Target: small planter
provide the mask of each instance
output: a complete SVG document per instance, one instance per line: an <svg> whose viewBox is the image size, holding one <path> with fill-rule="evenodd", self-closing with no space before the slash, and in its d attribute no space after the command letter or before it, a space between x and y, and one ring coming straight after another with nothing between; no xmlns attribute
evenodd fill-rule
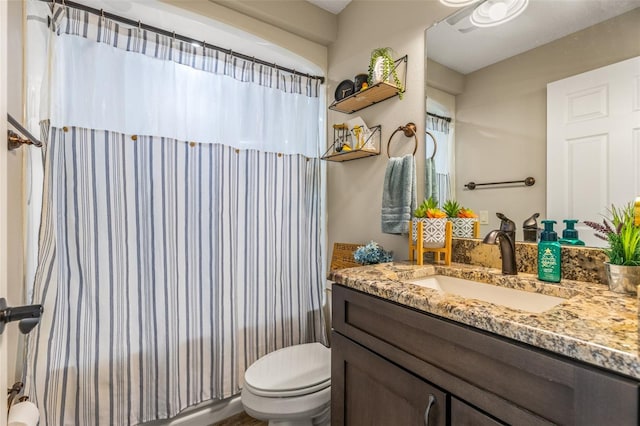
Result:
<svg viewBox="0 0 640 426"><path fill-rule="evenodd" d="M418 223L422 223L422 246L425 248L441 248L445 246L446 229L446 225L448 221L447 218L439 218L435 219L429 218L413 218L412 221L411 237L415 246L419 239Z"/></svg>
<svg viewBox="0 0 640 426"><path fill-rule="evenodd" d="M475 238L475 223L479 220L476 218L449 218L453 225L453 237L464 238Z"/></svg>
<svg viewBox="0 0 640 426"><path fill-rule="evenodd" d="M607 275L608 282L610 290L615 292L622 293L637 294L637 286L640 285L640 266L635 266L615 265L605 261L605 268Z"/></svg>

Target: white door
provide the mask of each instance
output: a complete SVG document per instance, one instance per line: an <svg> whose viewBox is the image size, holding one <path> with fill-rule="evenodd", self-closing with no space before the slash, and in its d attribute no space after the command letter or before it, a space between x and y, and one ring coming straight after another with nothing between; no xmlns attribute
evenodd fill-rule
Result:
<svg viewBox="0 0 640 426"><path fill-rule="evenodd" d="M591 220L599 223L611 204L619 206L634 200L640 193L640 56L614 64L547 84L547 217L556 220L561 224L563 219ZM591 229L581 224L578 228L580 237L588 245L601 245L605 243L595 238ZM564 227L559 226L558 233Z"/></svg>
<svg viewBox="0 0 640 426"><path fill-rule="evenodd" d="M6 55L7 49L7 2L0 0L0 297L6 297L7 293L7 285L6 281L7 273L7 235L6 231L7 227L7 184L6 180L7 160L7 106L6 91L7 59ZM0 335L0 390L3 391L8 388L7 381L7 374L8 370L7 359L6 332ZM6 405L0 402L3 408L0 411L0 426L6 426L7 420Z"/></svg>

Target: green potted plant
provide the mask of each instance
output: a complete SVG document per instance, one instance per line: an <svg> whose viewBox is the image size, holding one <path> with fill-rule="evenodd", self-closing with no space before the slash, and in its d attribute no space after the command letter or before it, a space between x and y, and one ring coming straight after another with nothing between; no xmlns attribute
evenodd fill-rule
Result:
<svg viewBox="0 0 640 426"><path fill-rule="evenodd" d="M445 212L438 208L438 204L436 200L431 197L422 202L414 212L412 221L411 234L412 241L417 242L419 237L418 223L422 223L422 235L423 247L434 248L443 247L445 244L445 232L447 220L447 216Z"/></svg>
<svg viewBox="0 0 640 426"><path fill-rule="evenodd" d="M443 204L442 208L453 225L453 236L460 238L472 238L476 237L475 232L475 224L477 221L477 215L470 209L463 207L455 200L448 200Z"/></svg>
<svg viewBox="0 0 640 426"><path fill-rule="evenodd" d="M392 54L392 49L388 47L374 49L371 53L370 62L368 72L368 83L370 87L381 82L390 82L398 88L399 92L399 98L402 99L404 90L403 84L398 76Z"/></svg>
<svg viewBox="0 0 640 426"><path fill-rule="evenodd" d="M610 218L604 218L602 224L589 221L583 222L595 230L595 236L608 242L608 247L604 251L610 262L604 262L610 290L618 292L637 293L637 286L640 281L640 225L635 224L634 206L632 202L620 207L613 205L609 208Z"/></svg>

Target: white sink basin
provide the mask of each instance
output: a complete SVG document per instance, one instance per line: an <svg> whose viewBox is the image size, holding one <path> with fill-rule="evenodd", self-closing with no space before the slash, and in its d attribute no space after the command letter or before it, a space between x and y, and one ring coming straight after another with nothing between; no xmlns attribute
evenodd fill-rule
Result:
<svg viewBox="0 0 640 426"><path fill-rule="evenodd" d="M471 298L484 301L511 308L536 313L541 313L554 307L567 300L564 298L504 287L458 278L441 275L435 275L407 282L442 292L467 298Z"/></svg>

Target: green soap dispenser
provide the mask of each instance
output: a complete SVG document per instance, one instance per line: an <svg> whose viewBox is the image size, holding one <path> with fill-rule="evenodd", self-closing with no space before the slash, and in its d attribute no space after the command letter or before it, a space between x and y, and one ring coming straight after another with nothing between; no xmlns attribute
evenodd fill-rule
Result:
<svg viewBox="0 0 640 426"><path fill-rule="evenodd" d="M538 279L550 282L560 282L561 278L561 247L558 241L557 234L552 227L558 222L551 220L543 220L544 229L541 233L538 245Z"/></svg>
<svg viewBox="0 0 640 426"><path fill-rule="evenodd" d="M565 219L564 221L566 228L563 230L562 237L558 242L562 245L566 245L583 246L586 244L578 238L578 232L575 228L575 224L579 221L574 219Z"/></svg>

